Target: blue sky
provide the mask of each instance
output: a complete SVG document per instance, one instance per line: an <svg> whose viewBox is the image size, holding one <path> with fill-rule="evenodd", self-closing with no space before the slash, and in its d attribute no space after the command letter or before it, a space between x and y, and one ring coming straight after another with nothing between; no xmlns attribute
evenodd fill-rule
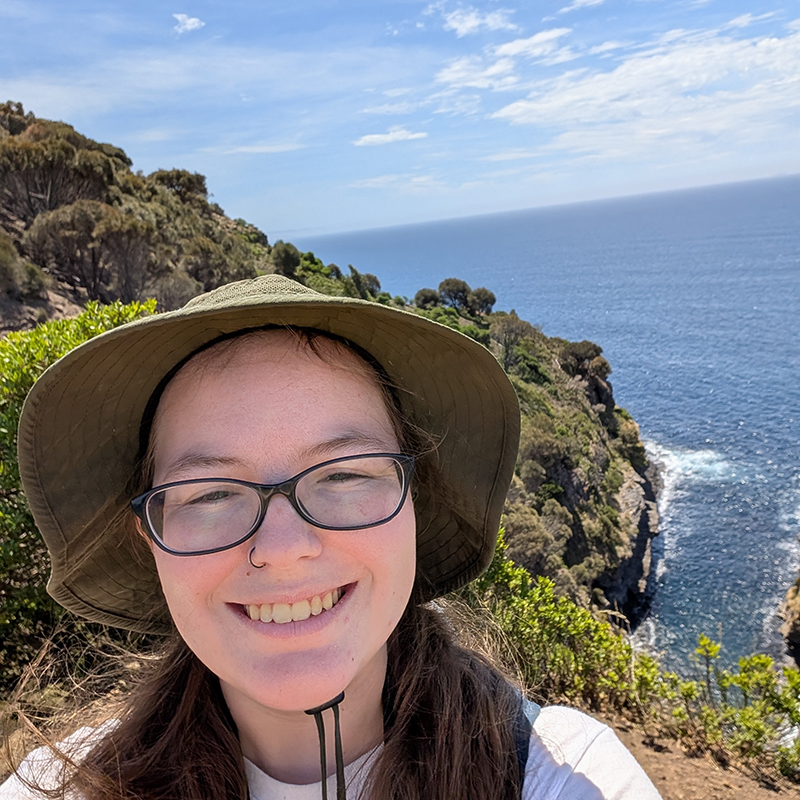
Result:
<svg viewBox="0 0 800 800"><path fill-rule="evenodd" d="M374 227L800 172L800 2L789 0L570 0L458 2L290 0L282 2L201 1L165 3L142 0L0 0L0 97L19 101L40 116L65 120L85 134L123 147L141 171L178 166L206 174L215 199L230 215L247 218L266 231L271 239Z"/></svg>

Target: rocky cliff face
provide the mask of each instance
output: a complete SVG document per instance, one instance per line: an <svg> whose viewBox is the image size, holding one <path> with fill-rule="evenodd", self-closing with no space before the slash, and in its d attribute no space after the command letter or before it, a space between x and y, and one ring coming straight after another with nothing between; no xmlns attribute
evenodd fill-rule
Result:
<svg viewBox="0 0 800 800"><path fill-rule="evenodd" d="M552 577L559 592L581 604L623 613L634 626L646 613L652 563L652 542L658 531L658 517L652 468L647 461L636 424L615 402L612 388L607 379L610 369L598 346L589 342L571 343L549 338L539 332L527 339L527 374L537 379L527 380L511 369L523 413L522 437L516 474L507 498L504 521L510 557L533 574Z"/></svg>
<svg viewBox="0 0 800 800"><path fill-rule="evenodd" d="M658 533L658 514L655 491L649 477L631 468L626 470L624 482L617 495L624 528L629 534L627 541L621 542L617 552L617 565L599 576L596 581L610 607L621 611L628 619L632 625L636 625L647 611L653 555L652 550L652 540Z"/></svg>
<svg viewBox="0 0 800 800"><path fill-rule="evenodd" d="M788 591L784 600L779 609L778 614L783 620L780 631L786 642L788 650L798 664L800 666L800 575Z"/></svg>

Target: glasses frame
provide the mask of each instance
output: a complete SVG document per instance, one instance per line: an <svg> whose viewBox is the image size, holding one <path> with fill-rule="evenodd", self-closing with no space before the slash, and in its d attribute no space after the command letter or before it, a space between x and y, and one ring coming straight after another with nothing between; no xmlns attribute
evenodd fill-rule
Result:
<svg viewBox="0 0 800 800"><path fill-rule="evenodd" d="M234 548L251 538L263 523L271 499L278 494L286 497L294 509L302 519L315 527L323 530L342 531L366 530L387 523L399 513L405 502L410 487L415 461L413 456L403 454L379 452L358 454L331 459L312 466L285 481L275 484L266 484L230 478L199 478L171 482L157 486L132 499L130 504L134 513L142 523L145 533L162 550L173 555L185 557L212 554ZM176 486L215 482L215 481L245 486L255 490L260 498L260 511L249 532L233 543L218 547L196 551L187 552L171 549L157 534L149 518L148 503L151 497L164 490ZM401 494L397 507L392 514L376 522L365 525L342 527L321 524L307 513L296 496L296 486L306 475L322 467L372 457L392 458L400 465L403 482Z"/></svg>

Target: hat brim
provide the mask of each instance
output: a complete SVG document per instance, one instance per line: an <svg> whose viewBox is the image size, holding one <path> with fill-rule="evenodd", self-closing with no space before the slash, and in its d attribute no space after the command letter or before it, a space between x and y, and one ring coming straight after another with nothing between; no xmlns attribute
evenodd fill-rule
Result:
<svg viewBox="0 0 800 800"><path fill-rule="evenodd" d="M477 576L491 560L505 494L514 469L519 435L519 410L514 390L498 362L487 349L462 334L413 313L357 299L321 295L284 278L267 276L229 285L194 299L184 309L148 317L102 334L65 355L42 375L28 396L21 417L18 441L20 474L34 518L50 552L52 568L48 591L62 606L90 620L137 631L166 631L170 624L152 556L144 544L130 535L129 486L138 454L140 423L149 399L167 373L201 346L223 335L263 325L287 325L314 328L346 338L371 354L401 389L402 411L439 441L437 455L444 493L429 493L423 485L416 503L419 570L430 598L455 589Z"/></svg>

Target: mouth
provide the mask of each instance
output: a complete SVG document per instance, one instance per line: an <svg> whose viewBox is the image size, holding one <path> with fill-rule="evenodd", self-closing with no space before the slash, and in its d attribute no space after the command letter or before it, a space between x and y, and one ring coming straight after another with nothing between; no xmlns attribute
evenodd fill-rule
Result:
<svg viewBox="0 0 800 800"><path fill-rule="evenodd" d="M295 621L303 621L331 610L342 598L346 594L347 587L339 587L328 592L323 595L316 595L290 604L286 603L247 604L242 606L244 612L251 620L266 623L286 624Z"/></svg>

